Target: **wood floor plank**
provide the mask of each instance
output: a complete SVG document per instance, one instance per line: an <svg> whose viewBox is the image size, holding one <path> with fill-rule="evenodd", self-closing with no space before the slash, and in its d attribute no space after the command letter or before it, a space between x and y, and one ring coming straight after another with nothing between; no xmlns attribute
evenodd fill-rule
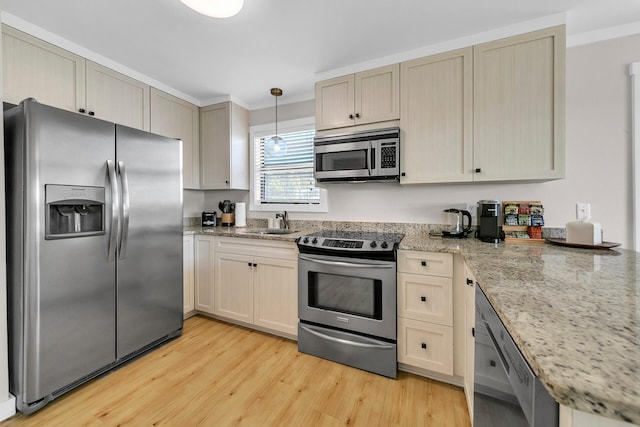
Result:
<svg viewBox="0 0 640 427"><path fill-rule="evenodd" d="M459 388L402 372L394 380L298 352L296 342L200 316L186 319L182 336L146 355L61 397L31 416L18 415L1 423L0 427L13 426L312 426L401 426L468 427L470 423L463 391Z"/></svg>

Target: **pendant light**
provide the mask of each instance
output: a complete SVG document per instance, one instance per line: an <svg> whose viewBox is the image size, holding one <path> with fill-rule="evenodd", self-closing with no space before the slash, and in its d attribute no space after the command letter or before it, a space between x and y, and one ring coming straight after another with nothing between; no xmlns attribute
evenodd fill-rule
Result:
<svg viewBox="0 0 640 427"><path fill-rule="evenodd" d="M265 152L267 156L272 156L272 157L285 155L287 150L286 143L282 138L278 136L278 106L277 101L278 97L282 96L283 92L280 88L273 88L269 91L275 98L275 126L276 134L265 142Z"/></svg>
<svg viewBox="0 0 640 427"><path fill-rule="evenodd" d="M181 2L199 13L212 17L219 18L227 18L236 15L243 7L244 0L181 0Z"/></svg>

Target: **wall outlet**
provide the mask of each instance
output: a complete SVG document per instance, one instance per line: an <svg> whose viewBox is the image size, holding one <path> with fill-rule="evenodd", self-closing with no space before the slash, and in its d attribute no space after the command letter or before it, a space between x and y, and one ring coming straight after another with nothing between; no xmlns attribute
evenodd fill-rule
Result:
<svg viewBox="0 0 640 427"><path fill-rule="evenodd" d="M470 212L472 219L472 223L473 221L473 220L477 220L477 204L468 204L466 210Z"/></svg>
<svg viewBox="0 0 640 427"><path fill-rule="evenodd" d="M576 218L581 221L587 220L591 217L590 212L590 203L577 203L576 206Z"/></svg>

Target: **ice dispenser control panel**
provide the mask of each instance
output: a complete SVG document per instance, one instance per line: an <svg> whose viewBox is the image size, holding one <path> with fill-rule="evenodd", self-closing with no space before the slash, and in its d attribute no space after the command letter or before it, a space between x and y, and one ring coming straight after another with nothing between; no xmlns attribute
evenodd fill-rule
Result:
<svg viewBox="0 0 640 427"><path fill-rule="evenodd" d="M96 187L46 184L45 189L46 216L45 227L45 240L101 235L105 234L105 191L104 187Z"/></svg>

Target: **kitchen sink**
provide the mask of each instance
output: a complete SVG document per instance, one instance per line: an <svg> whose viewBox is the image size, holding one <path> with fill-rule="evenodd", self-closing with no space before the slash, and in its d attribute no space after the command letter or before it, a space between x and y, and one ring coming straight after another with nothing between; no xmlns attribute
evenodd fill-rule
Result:
<svg viewBox="0 0 640 427"><path fill-rule="evenodd" d="M244 232L250 234L257 234L278 235L285 235L294 233L298 232L296 230L282 229L249 229Z"/></svg>

